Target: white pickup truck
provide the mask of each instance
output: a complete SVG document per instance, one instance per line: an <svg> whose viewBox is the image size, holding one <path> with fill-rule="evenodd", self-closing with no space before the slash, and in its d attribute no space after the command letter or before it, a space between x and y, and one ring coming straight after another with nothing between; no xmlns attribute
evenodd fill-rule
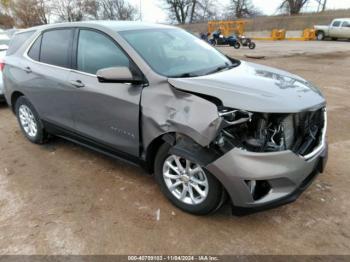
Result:
<svg viewBox="0 0 350 262"><path fill-rule="evenodd" d="M316 31L316 35L318 40L322 40L328 37L332 38L333 40L342 39L350 39L350 18L340 18L338 19L334 19L331 23L330 25L326 26L319 25L315 25L314 27Z"/></svg>

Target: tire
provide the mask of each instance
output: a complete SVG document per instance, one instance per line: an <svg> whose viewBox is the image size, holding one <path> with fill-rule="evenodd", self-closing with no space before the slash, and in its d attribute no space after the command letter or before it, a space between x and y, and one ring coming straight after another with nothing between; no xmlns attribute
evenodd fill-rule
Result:
<svg viewBox="0 0 350 262"><path fill-rule="evenodd" d="M339 39L335 37L330 38L334 41L337 41Z"/></svg>
<svg viewBox="0 0 350 262"><path fill-rule="evenodd" d="M325 39L325 33L321 31L320 31L316 33L317 40L321 41Z"/></svg>
<svg viewBox="0 0 350 262"><path fill-rule="evenodd" d="M249 45L249 49L255 49L256 45L254 42L251 42Z"/></svg>
<svg viewBox="0 0 350 262"><path fill-rule="evenodd" d="M223 199L225 192L219 181L212 175L194 162L192 172L199 167L200 173L194 175L188 180L183 180L184 177L188 178L187 174L180 175L176 175L176 173L180 173L178 168L176 172L166 164L169 163L169 159L174 159L176 156L169 154L171 146L166 143L159 148L155 161L155 168L154 166L156 180L165 196L177 207L186 212L197 215L206 215L219 209L223 203ZM184 190L186 182L188 186L183 200L179 196ZM195 178L197 182L206 183L202 181L207 181L207 187L197 184L191 180ZM206 192L205 198L200 195L195 187L200 187L202 192ZM173 185L180 183L174 190L170 190L169 186L173 181ZM177 158L181 161L185 162L186 160L182 158ZM169 175L174 178L168 178ZM170 174L171 171L174 174ZM192 199L196 198L196 200Z"/></svg>
<svg viewBox="0 0 350 262"><path fill-rule="evenodd" d="M241 43L237 42L232 46L236 49L239 49L241 45L239 44Z"/></svg>
<svg viewBox="0 0 350 262"><path fill-rule="evenodd" d="M44 127L40 118L37 112L33 106L25 96L20 96L15 103L15 110L18 122L20 126L22 132L29 141L36 144L42 144L46 142L47 136Z"/></svg>

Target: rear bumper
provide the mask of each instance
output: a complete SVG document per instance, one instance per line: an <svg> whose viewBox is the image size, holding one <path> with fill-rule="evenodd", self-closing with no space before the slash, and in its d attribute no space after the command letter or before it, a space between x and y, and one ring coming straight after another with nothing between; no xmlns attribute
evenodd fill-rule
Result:
<svg viewBox="0 0 350 262"><path fill-rule="evenodd" d="M317 175L323 171L327 161L328 153L327 143L325 143L322 151L310 160L306 160L290 151L286 151L269 153L257 153L249 152L238 149L233 149L214 162L208 165L207 168L213 175L217 177L224 186L230 197L235 215L242 215L272 208L295 201L298 197L311 183ZM247 182L251 181L266 181L270 187L267 193L259 199L255 199Z"/></svg>

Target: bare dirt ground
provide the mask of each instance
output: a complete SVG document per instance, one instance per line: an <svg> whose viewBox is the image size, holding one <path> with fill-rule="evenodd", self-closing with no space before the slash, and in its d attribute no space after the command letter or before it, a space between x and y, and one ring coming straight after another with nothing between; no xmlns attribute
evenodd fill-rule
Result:
<svg viewBox="0 0 350 262"><path fill-rule="evenodd" d="M232 217L227 206L214 215L203 217L192 216L176 209L165 199L152 178L139 168L112 159L60 139L55 139L45 146L38 146L30 143L22 136L15 118L7 107L0 106L0 254L207 254L350 254L350 51L350 42L259 42L255 53L268 55L266 59L257 62L284 69L300 75L320 87L328 99L330 156L327 169L296 202L276 209L242 217ZM237 57L243 57L247 49L235 50L230 48L222 48L225 52ZM305 54L293 53L294 49L310 50ZM322 43L327 47L328 52L323 52ZM285 51L289 53L289 57L284 57Z"/></svg>

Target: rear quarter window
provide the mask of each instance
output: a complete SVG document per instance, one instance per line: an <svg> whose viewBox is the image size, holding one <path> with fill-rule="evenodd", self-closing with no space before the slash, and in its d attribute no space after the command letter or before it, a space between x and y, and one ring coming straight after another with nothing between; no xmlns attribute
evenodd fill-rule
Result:
<svg viewBox="0 0 350 262"><path fill-rule="evenodd" d="M36 40L32 46L31 47L28 53L28 56L34 60L39 61L40 57L40 51L42 35L40 35Z"/></svg>
<svg viewBox="0 0 350 262"><path fill-rule="evenodd" d="M9 55L11 55L15 53L26 41L27 40L33 35L35 31L29 31L27 32L19 33L15 35L12 39L9 44L9 47L6 54Z"/></svg>

